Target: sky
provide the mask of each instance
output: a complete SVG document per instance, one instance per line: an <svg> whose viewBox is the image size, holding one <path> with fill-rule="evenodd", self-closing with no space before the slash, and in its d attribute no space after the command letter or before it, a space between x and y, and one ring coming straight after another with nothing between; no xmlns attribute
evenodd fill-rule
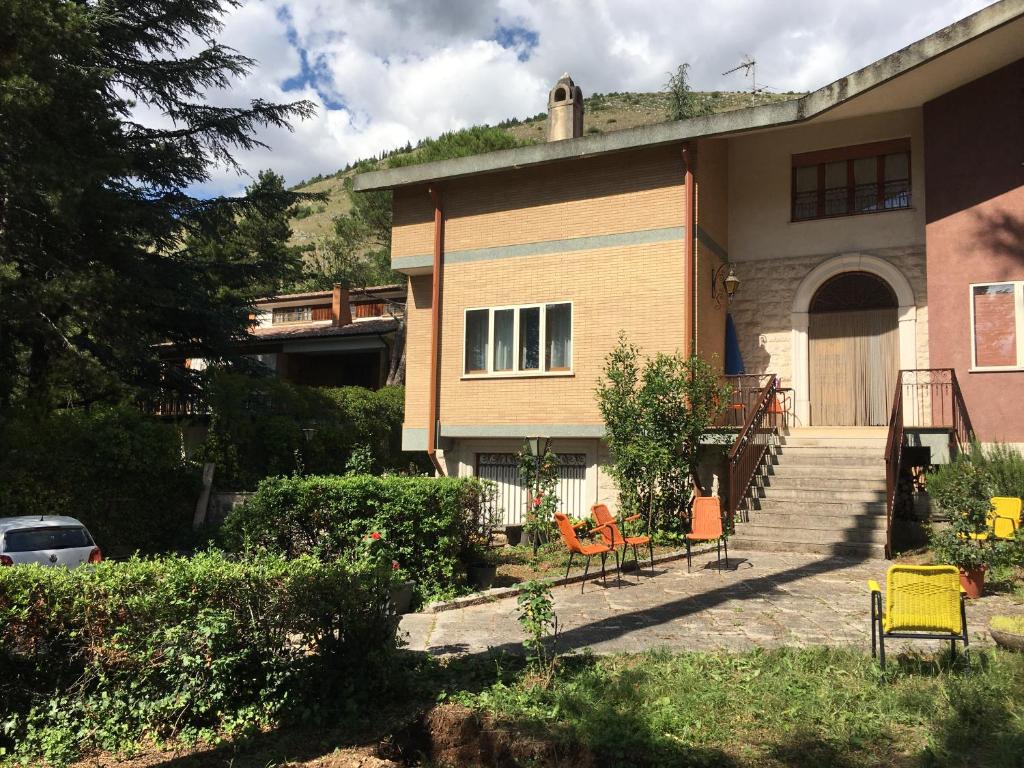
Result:
<svg viewBox="0 0 1024 768"><path fill-rule="evenodd" d="M682 0L245 0L225 16L220 41L257 60L252 71L225 90L207 94L212 103L239 105L257 97L281 102L308 99L318 107L315 117L293 124L294 132L275 129L258 133L269 149L236 154L241 165L250 175L271 167L292 184L320 173L332 173L349 162L450 130L544 112L548 90L566 70L585 93L663 90L670 70L688 61L692 86L699 90L744 90L751 85L741 72L723 76L747 54L757 59L757 82L780 91L814 90L988 5L979 0L774 0ZM238 193L250 180L224 167L199 191L205 194Z"/></svg>

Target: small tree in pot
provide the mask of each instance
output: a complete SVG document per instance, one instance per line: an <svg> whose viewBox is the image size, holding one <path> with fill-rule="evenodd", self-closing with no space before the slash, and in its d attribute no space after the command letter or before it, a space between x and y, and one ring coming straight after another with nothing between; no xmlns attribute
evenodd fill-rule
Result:
<svg viewBox="0 0 1024 768"><path fill-rule="evenodd" d="M932 531L930 542L936 563L955 565L960 569L962 586L969 597L978 598L983 591L985 575L988 568L1008 561L1012 556L1012 543L993 540L989 522L991 507L991 479L984 469L963 454L950 464L940 468L929 476L928 487L930 497L949 519L949 527Z"/></svg>

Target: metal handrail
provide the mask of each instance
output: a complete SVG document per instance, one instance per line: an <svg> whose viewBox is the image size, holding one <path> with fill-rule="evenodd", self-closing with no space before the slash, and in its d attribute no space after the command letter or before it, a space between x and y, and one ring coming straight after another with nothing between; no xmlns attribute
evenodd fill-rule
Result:
<svg viewBox="0 0 1024 768"><path fill-rule="evenodd" d="M771 444L767 437L777 435L777 426L766 427L767 416L772 415L769 409L775 402L779 387L779 378L773 374L762 388L755 405L746 419L730 450L728 458L728 480L729 492L727 521L731 526L741 502L745 497L763 463Z"/></svg>
<svg viewBox="0 0 1024 768"><path fill-rule="evenodd" d="M886 474L886 528L885 551L886 558L892 558L892 523L895 498L900 470L904 430L903 399L903 385L904 371L899 371L888 428L887 440L885 452Z"/></svg>

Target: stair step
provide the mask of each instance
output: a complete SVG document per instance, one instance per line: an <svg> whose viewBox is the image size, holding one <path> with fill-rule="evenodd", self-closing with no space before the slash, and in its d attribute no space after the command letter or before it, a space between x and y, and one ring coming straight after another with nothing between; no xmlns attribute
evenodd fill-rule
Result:
<svg viewBox="0 0 1024 768"><path fill-rule="evenodd" d="M808 476L775 475L763 477L765 486L769 487L773 490L794 489L809 490L819 490L825 492L832 492L837 490L850 491L886 491L886 482L884 477L880 478L874 477L865 479L859 478L834 478L828 475Z"/></svg>
<svg viewBox="0 0 1024 768"><path fill-rule="evenodd" d="M884 471L885 461L881 455L869 454L835 454L818 451L814 449L787 449L784 453L780 453L766 460L766 465L772 467L797 466L818 469L825 467L832 468L870 469Z"/></svg>
<svg viewBox="0 0 1024 768"><path fill-rule="evenodd" d="M873 517L886 515L886 501L876 502L857 502L829 500L822 500L811 502L802 501L797 502L774 499L770 497L762 499L748 499L748 507L752 513L769 514L799 514L819 516L834 516L843 517L853 515Z"/></svg>
<svg viewBox="0 0 1024 768"><path fill-rule="evenodd" d="M762 541L745 538L738 535L730 538L731 549L735 551L789 552L828 555L856 559L873 559L884 558L884 545L864 543L811 544L796 542L786 542Z"/></svg>
<svg viewBox="0 0 1024 768"><path fill-rule="evenodd" d="M862 438L839 439L810 437L790 437L779 438L779 444L785 448L792 448L796 447L841 450L851 450L855 452L876 450L880 453L884 453L886 439Z"/></svg>
<svg viewBox="0 0 1024 768"><path fill-rule="evenodd" d="M850 466L839 465L835 466L799 464L784 462L777 465L770 465L765 468L765 475L771 478L819 478L823 477L838 480L875 480L880 479L884 484L885 478L884 465Z"/></svg>
<svg viewBox="0 0 1024 768"><path fill-rule="evenodd" d="M886 525L885 515L861 515L848 513L844 515L822 515L802 513L786 513L776 514L753 511L750 515L750 522L741 524L744 529L749 525L761 528L778 528L787 530L806 529L818 530L843 531L851 529L876 531L881 529L884 533Z"/></svg>
<svg viewBox="0 0 1024 768"><path fill-rule="evenodd" d="M750 494L755 498L769 498L773 500L799 502L805 505L825 501L868 502L878 503L886 501L886 491L884 487L879 490L853 490L849 491L834 489L781 488L769 486L767 487L755 487Z"/></svg>
<svg viewBox="0 0 1024 768"><path fill-rule="evenodd" d="M736 532L744 538L766 541L785 541L805 543L837 543L848 542L885 543L885 530L855 527L851 528L834 528L824 529L783 527L775 527L753 523L744 523Z"/></svg>

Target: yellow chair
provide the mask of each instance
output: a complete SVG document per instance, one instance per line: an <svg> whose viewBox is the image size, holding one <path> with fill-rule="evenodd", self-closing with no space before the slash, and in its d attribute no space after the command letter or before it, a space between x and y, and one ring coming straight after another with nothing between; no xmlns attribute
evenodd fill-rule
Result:
<svg viewBox="0 0 1024 768"><path fill-rule="evenodd" d="M959 579L959 570L954 566L934 566L892 565L887 574L885 609L883 610L881 589L875 580L868 581L871 598L872 656L879 658L881 668L885 668L884 638L900 638L949 640L952 653L956 654L956 641L962 641L965 655L969 645L964 596Z"/></svg>
<svg viewBox="0 0 1024 768"><path fill-rule="evenodd" d="M1022 508L1024 504L1020 498L1010 497L994 497L990 499L991 509L987 518L987 525L990 532L968 534L971 539L978 540L987 540L991 537L997 539L1014 539L1017 529L1021 526Z"/></svg>

